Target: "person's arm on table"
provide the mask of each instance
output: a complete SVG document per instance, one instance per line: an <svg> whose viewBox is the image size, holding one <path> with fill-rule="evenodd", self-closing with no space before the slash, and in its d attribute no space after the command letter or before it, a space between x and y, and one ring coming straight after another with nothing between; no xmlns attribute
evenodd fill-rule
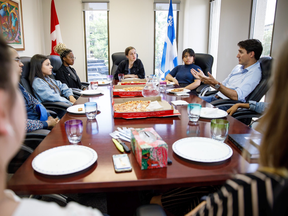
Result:
<svg viewBox="0 0 288 216"><path fill-rule="evenodd" d="M227 110L227 113L231 116L236 112L238 108L245 108L249 109L250 108L249 103L239 103L235 104L230 108Z"/></svg>
<svg viewBox="0 0 288 216"><path fill-rule="evenodd" d="M195 79L194 82L185 87L185 89L193 90L197 88L201 83L202 82L198 79Z"/></svg>
<svg viewBox="0 0 288 216"><path fill-rule="evenodd" d="M167 74L168 75L164 78L167 80L173 82L177 85L179 85L178 80L175 78L171 76L173 75Z"/></svg>
<svg viewBox="0 0 288 216"><path fill-rule="evenodd" d="M214 89L216 84L218 84L221 86L218 88L218 92L219 91L229 98L233 100L238 100L238 95L236 90L233 90L223 85L219 82L208 72L208 77L206 76L205 75L202 70L198 69L198 73L195 69L192 69L191 72L195 78L199 79L205 84L207 84L213 87Z"/></svg>

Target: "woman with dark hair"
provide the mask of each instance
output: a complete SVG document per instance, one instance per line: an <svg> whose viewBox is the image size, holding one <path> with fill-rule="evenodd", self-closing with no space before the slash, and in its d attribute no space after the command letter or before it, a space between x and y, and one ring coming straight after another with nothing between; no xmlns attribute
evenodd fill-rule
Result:
<svg viewBox="0 0 288 216"><path fill-rule="evenodd" d="M12 190L7 190L7 177L6 175L7 167L10 161L20 148L21 144L25 136L25 127L26 113L23 98L18 88L19 76L19 65L12 63L12 61L18 61L9 54L8 46L5 41L0 36L0 114L0 156L1 160L0 167L0 202L1 216L10 216L39 215L51 215L55 216L76 215L103 216L99 210L88 207L82 206L74 202L69 202L66 207L59 207L56 203L39 201L35 199L21 198L16 195Z"/></svg>
<svg viewBox="0 0 288 216"><path fill-rule="evenodd" d="M48 76L52 74L52 66L47 56L36 54L31 59L31 70L29 76L29 80L32 87L35 95L40 102L44 102L48 101L53 102L63 102L72 105L77 100L73 97L73 93L71 89L67 87L67 85L60 82L60 81L52 79Z"/></svg>
<svg viewBox="0 0 288 216"><path fill-rule="evenodd" d="M64 44L60 43L56 45L54 49L56 53L58 53L62 61L62 65L61 66L56 73L56 74L55 78L63 83L64 83L70 88L74 88L83 89L86 87L82 86L82 85L80 80L74 68L70 67L70 66L74 64L75 57L71 49L66 48L66 46Z"/></svg>
<svg viewBox="0 0 288 216"><path fill-rule="evenodd" d="M182 60L183 58L184 65L179 65L174 68L165 78L167 80L175 83L175 84L190 90L196 89L201 83L202 82L198 79L197 79L192 75L191 70L193 69L197 70L202 68L194 64L195 60L195 53L193 49L187 48L182 53Z"/></svg>
<svg viewBox="0 0 288 216"><path fill-rule="evenodd" d="M114 79L117 80L118 80L118 74L124 74L124 78L141 78L141 79L145 78L145 72L144 67L140 59L137 59L136 49L134 47L130 46L125 49L125 54L127 58L126 60L121 61L114 75Z"/></svg>

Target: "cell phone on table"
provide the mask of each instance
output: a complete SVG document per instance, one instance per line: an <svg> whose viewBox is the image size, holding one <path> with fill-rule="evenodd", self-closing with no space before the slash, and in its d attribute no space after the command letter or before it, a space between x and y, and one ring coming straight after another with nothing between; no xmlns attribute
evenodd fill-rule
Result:
<svg viewBox="0 0 288 216"><path fill-rule="evenodd" d="M132 168L129 158L127 154L119 154L115 155L112 155L113 162L114 164L114 168L116 172L124 172L131 171L132 169Z"/></svg>

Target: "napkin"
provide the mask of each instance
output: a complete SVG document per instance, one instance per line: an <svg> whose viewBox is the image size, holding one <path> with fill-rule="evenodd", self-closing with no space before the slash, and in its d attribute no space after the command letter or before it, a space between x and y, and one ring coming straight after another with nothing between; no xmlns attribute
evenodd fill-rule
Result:
<svg viewBox="0 0 288 216"><path fill-rule="evenodd" d="M152 110L156 110L162 108L162 106L156 101L152 101L154 102L151 102L147 108L147 109Z"/></svg>
<svg viewBox="0 0 288 216"><path fill-rule="evenodd" d="M171 103L177 106L178 105L186 105L189 103L183 100L177 100L175 101L171 101Z"/></svg>
<svg viewBox="0 0 288 216"><path fill-rule="evenodd" d="M179 96L189 96L189 94L185 92L177 92L176 95Z"/></svg>

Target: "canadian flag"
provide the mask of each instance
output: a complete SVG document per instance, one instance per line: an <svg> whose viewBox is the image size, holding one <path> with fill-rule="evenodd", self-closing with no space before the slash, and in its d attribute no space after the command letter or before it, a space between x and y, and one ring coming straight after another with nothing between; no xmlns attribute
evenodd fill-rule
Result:
<svg viewBox="0 0 288 216"><path fill-rule="evenodd" d="M52 44L51 45L51 54L49 55L57 55L59 54L55 53L54 48L58 43L62 43L62 39L60 30L60 26L56 10L54 2L54 0L52 0L51 3L51 32L50 36Z"/></svg>

